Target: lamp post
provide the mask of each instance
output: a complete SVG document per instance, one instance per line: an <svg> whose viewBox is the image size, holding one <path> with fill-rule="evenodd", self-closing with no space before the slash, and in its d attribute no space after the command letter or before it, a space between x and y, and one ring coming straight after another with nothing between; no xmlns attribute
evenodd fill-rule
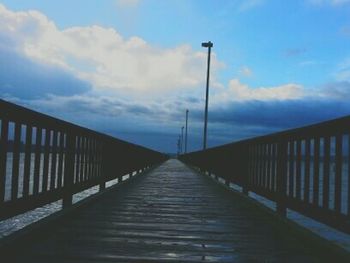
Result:
<svg viewBox="0 0 350 263"><path fill-rule="evenodd" d="M206 98L205 107L204 126L203 147L203 150L205 150L207 146L207 128L208 112L209 86L210 67L210 62L211 48L213 47L213 43L210 41L208 42L204 42L202 43L202 47L208 48L207 70L206 89Z"/></svg>
<svg viewBox="0 0 350 263"><path fill-rule="evenodd" d="M185 132L185 155L187 152L187 143L188 127L188 115L189 111L187 108L186 113L186 117Z"/></svg>
<svg viewBox="0 0 350 263"><path fill-rule="evenodd" d="M181 155L183 152L183 145L184 133L183 135L184 130L184 126L182 126L181 129L181 140L180 149Z"/></svg>

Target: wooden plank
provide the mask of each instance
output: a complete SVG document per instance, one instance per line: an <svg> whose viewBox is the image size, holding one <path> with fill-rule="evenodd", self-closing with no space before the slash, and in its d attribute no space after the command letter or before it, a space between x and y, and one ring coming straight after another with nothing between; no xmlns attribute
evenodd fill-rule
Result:
<svg viewBox="0 0 350 263"><path fill-rule="evenodd" d="M258 179L259 163L259 149L258 145L254 145L254 166L252 186L257 186L258 184Z"/></svg>
<svg viewBox="0 0 350 263"><path fill-rule="evenodd" d="M287 186L287 174L288 150L288 142L286 141L280 141L277 145L277 158L278 156L277 163L276 185L276 190L277 198L276 202L277 206L277 213L278 213L283 217L287 216L286 215L286 208Z"/></svg>
<svg viewBox="0 0 350 263"><path fill-rule="evenodd" d="M266 179L266 189L271 190L271 170L272 154L272 146L271 144L267 144L267 156L266 160L267 164Z"/></svg>
<svg viewBox="0 0 350 263"><path fill-rule="evenodd" d="M305 173L304 182L304 202L309 203L310 201L310 165L311 143L310 138L307 138L305 142L305 160L304 175Z"/></svg>
<svg viewBox="0 0 350 263"><path fill-rule="evenodd" d="M50 182L50 190L56 188L57 168L57 147L58 141L57 143L58 137L58 135L56 130L54 130L53 133L52 143L51 150L51 163Z"/></svg>
<svg viewBox="0 0 350 263"><path fill-rule="evenodd" d="M320 163L319 165L320 159L320 139L319 137L315 137L314 140L314 152L313 171L313 203L315 206L319 206L319 169Z"/></svg>
<svg viewBox="0 0 350 263"><path fill-rule="evenodd" d="M324 147L323 166L323 182L322 180L323 186L323 192L322 190L323 199L322 206L327 209L329 208L329 198L330 178L330 136L325 136L324 139Z"/></svg>
<svg viewBox="0 0 350 263"><path fill-rule="evenodd" d="M302 156L301 141L302 140L298 139L296 145L296 176L295 181L296 195L295 197L299 200L301 200L301 164Z"/></svg>
<svg viewBox="0 0 350 263"><path fill-rule="evenodd" d="M87 180L86 171L86 167L87 153L86 155L87 139L84 137L82 137L82 150L81 163L80 170L82 174L82 181L83 181Z"/></svg>
<svg viewBox="0 0 350 263"><path fill-rule="evenodd" d="M295 145L294 140L293 140L289 142L289 162L288 185L289 185L288 190L288 196L290 197L294 197L294 170L295 158L294 143Z"/></svg>
<svg viewBox="0 0 350 263"><path fill-rule="evenodd" d="M350 182L349 184L350 180L350 134L348 134L348 156L347 160L348 164L347 169L347 177L348 183L347 194L348 192L347 201L347 213L349 219L350 217L350 193L349 195L350 191Z"/></svg>
<svg viewBox="0 0 350 263"><path fill-rule="evenodd" d="M265 144L262 144L262 153L261 160L262 164L261 179L260 186L264 189L266 189L266 185L267 171L267 146L269 145Z"/></svg>
<svg viewBox="0 0 350 263"><path fill-rule="evenodd" d="M76 140L76 146L75 163L75 183L81 182L81 171L79 170L80 166L81 158L81 137L79 136L77 136Z"/></svg>
<svg viewBox="0 0 350 263"><path fill-rule="evenodd" d="M342 150L343 138L342 134L337 134L336 139L335 160L335 179L334 208L336 212L341 213L341 209L342 183L342 171L343 155Z"/></svg>
<svg viewBox="0 0 350 263"><path fill-rule="evenodd" d="M42 191L44 192L48 191L48 184L49 170L50 154L51 130L49 129L45 129L45 136L44 155L43 173L42 186Z"/></svg>
<svg viewBox="0 0 350 263"><path fill-rule="evenodd" d="M35 152L34 171L34 177L33 194L35 195L39 193L40 177L40 173L42 146L42 129L41 127L37 127L36 130L36 135Z"/></svg>
<svg viewBox="0 0 350 263"><path fill-rule="evenodd" d="M76 148L75 150L76 142L76 136L73 134L67 134L66 143L65 163L64 176L64 188L63 205L63 209L72 205L73 188L74 182L74 170L75 154Z"/></svg>
<svg viewBox="0 0 350 263"><path fill-rule="evenodd" d="M260 144L259 147L259 160L258 177L258 187L262 187L263 185L263 180L264 164L263 158L264 156L264 144Z"/></svg>
<svg viewBox="0 0 350 263"><path fill-rule="evenodd" d="M12 172L11 191L11 200L14 200L18 198L19 182L19 175L20 155L21 135L21 123L15 123L14 139L13 152Z"/></svg>
<svg viewBox="0 0 350 263"><path fill-rule="evenodd" d="M64 161L65 143L65 133L61 131L60 130L59 137L59 143L58 164L58 175L57 184L57 188L61 188L62 187L63 177L63 167Z"/></svg>
<svg viewBox="0 0 350 263"><path fill-rule="evenodd" d="M32 130L33 130L32 126L28 125L26 127L26 131L25 150L24 171L23 180L23 196L26 197L29 195L30 181L30 174L32 151Z"/></svg>
<svg viewBox="0 0 350 263"><path fill-rule="evenodd" d="M307 241L288 236L276 226L276 222L271 222L271 217L263 214L259 210L241 202L239 198L228 193L207 178L196 174L175 160L171 160L148 175L140 177L132 183L107 193L89 205L79 209L79 212L70 214L48 231L41 231L39 236L35 236L35 242L31 242L22 247L21 253L12 254L14 262L67 262L71 263L94 262L240 262L284 262L286 258L294 262L319 262L318 250L313 251Z"/></svg>
<svg viewBox="0 0 350 263"><path fill-rule="evenodd" d="M0 152L0 205L4 202L5 198L5 188L6 180L7 160L7 155L8 139L8 135L9 123L7 119L3 119L2 118L1 123Z"/></svg>
<svg viewBox="0 0 350 263"><path fill-rule="evenodd" d="M276 181L277 163L277 144L275 143L273 143L272 148L272 165L271 182L271 188L273 192L276 192Z"/></svg>

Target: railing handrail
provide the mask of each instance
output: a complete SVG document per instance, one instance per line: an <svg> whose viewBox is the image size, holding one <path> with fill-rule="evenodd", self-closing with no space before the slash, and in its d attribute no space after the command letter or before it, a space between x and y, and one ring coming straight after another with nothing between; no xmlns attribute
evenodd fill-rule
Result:
<svg viewBox="0 0 350 263"><path fill-rule="evenodd" d="M242 186L245 193L252 191L276 202L277 210L281 215L285 216L287 207L350 234L350 115L340 118L279 132L239 141L179 156L181 160L199 168L203 171L224 178L227 184L233 183ZM346 175L344 168L345 163L347 168Z"/></svg>
<svg viewBox="0 0 350 263"><path fill-rule="evenodd" d="M6 118L10 120L16 121L16 120L20 121L25 125L38 125L41 121L41 125L50 125L53 127L58 126L62 129L64 127L63 131L66 131L70 129L76 129L89 134L99 137L114 140L141 148L145 149L150 150L149 148L120 139L107 134L96 131L61 119L27 108L4 100L0 98L0 119ZM152 150L156 153L157 151Z"/></svg>
<svg viewBox="0 0 350 263"><path fill-rule="evenodd" d="M0 138L0 220L13 216L63 198L63 206L71 206L73 194L99 184L102 191L107 181L118 178L119 183L124 175L142 171L169 158L165 154L131 143L113 137L69 122L52 117L0 99L0 119L1 123ZM8 153L12 151L12 161L8 163L9 158ZM12 170L10 174L7 170L7 165L12 165ZM24 168L20 173L21 157ZM10 140L13 143L11 151L8 146ZM11 184L6 185L6 181L11 177ZM13 136L13 140L9 139L9 135ZM21 147L22 143L24 147L24 153ZM11 194L6 197L6 192ZM24 156L20 157L23 152Z"/></svg>
<svg viewBox="0 0 350 263"><path fill-rule="evenodd" d="M301 138L304 139L310 136L312 132L317 131L321 137L332 132L328 129L337 129L338 133L350 132L350 126L346 126L350 124L350 115L342 117L321 122L313 123L313 124L285 130L267 134L239 140L224 144L208 148L205 150L199 150L187 153L190 154L199 153L205 151L211 151L217 149L223 148L229 146L241 144L245 144L253 142L266 141L276 141L276 139L294 138L299 139Z"/></svg>

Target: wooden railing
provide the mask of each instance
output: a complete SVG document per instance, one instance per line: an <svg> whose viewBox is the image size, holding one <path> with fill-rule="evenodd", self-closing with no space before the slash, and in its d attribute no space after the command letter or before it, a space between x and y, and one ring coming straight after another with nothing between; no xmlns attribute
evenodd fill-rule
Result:
<svg viewBox="0 0 350 263"><path fill-rule="evenodd" d="M142 171L154 165L166 160L167 156L155 151L120 140L25 108L0 100L0 121L1 126L0 139L0 220L4 219L52 202L62 199L64 208L72 203L72 195L83 190L96 185L100 185L100 189L105 189L105 182L117 178L119 182L124 175Z"/></svg>
<svg viewBox="0 0 350 263"><path fill-rule="evenodd" d="M286 215L286 207L350 234L350 117L342 118L305 127L241 141L202 151L190 153L179 157L182 161L198 168L204 172L224 178L227 184L233 183L242 187L244 193L251 191L256 193L275 202L277 212L284 216Z"/></svg>

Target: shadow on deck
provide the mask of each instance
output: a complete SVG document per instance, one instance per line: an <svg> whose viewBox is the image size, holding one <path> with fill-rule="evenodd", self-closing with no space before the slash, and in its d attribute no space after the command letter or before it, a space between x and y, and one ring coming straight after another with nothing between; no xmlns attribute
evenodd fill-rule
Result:
<svg viewBox="0 0 350 263"><path fill-rule="evenodd" d="M3 262L62 262L207 262L321 262L338 261L334 252L326 251L325 246L310 242L311 238L302 239L300 235L293 235L287 225L255 206L243 201L241 197L216 184L210 179L195 172L177 160L172 159L148 173L134 178L121 187L117 186L90 200L62 216L56 217L18 239L7 250L6 260L2 257Z"/></svg>

